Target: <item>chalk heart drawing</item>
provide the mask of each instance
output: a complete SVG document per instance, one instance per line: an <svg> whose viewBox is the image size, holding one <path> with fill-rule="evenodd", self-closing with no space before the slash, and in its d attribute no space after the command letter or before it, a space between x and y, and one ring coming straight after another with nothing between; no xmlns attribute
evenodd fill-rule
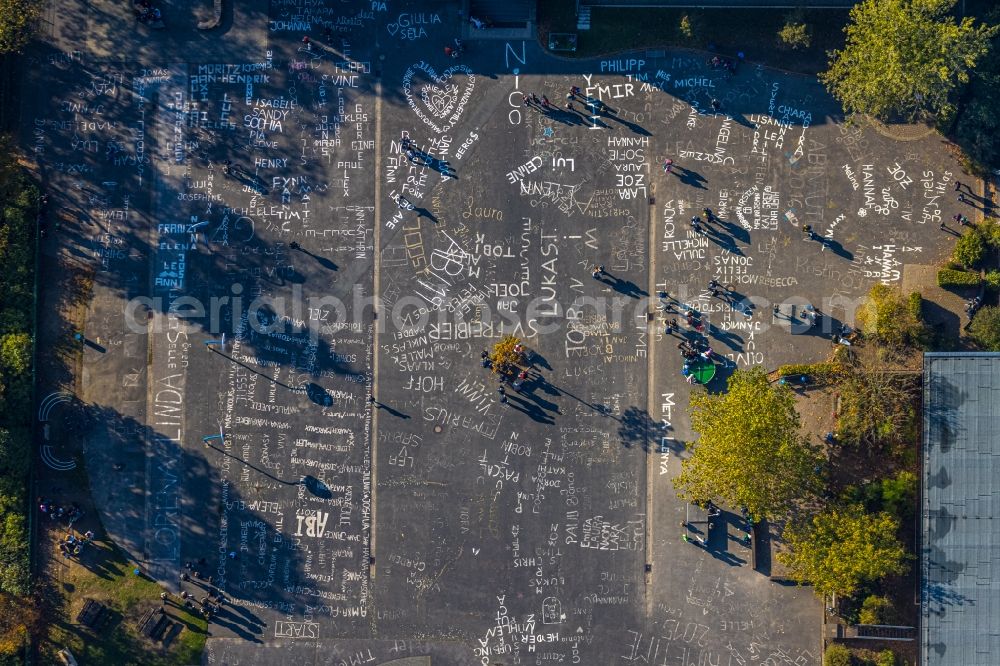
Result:
<svg viewBox="0 0 1000 666"><path fill-rule="evenodd" d="M420 62L410 67L404 76L404 93L409 105L416 115L436 132L441 133L450 130L458 120L471 96L475 83L475 76L466 65L455 65L443 71L439 76L428 63ZM420 71L432 81L420 87L418 104L411 85L413 76ZM456 74L464 75L464 83L456 78Z"/></svg>

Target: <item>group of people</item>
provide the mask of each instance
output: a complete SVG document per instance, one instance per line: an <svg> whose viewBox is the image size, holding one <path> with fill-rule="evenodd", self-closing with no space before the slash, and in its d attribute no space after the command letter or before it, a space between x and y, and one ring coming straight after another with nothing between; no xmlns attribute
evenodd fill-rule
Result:
<svg viewBox="0 0 1000 666"><path fill-rule="evenodd" d="M91 542L95 536L93 531L87 530L82 537L78 537L71 532L66 535L59 543L59 548L62 555L67 558L72 557L78 557L82 552L84 545Z"/></svg>
<svg viewBox="0 0 1000 666"><path fill-rule="evenodd" d="M730 77L735 74L737 67L737 62L727 58L723 58L717 55L707 60L707 64L713 69L724 69ZM737 54L737 61L742 62L745 56L742 51Z"/></svg>
<svg viewBox="0 0 1000 666"><path fill-rule="evenodd" d="M205 595L196 600L196 596L182 589L179 595L182 601L180 605L188 609L193 609L197 601L198 608L205 618L210 620L212 616L220 611L225 598L222 592L217 590L211 590ZM161 602L165 605L171 596L165 591L160 594Z"/></svg>
<svg viewBox="0 0 1000 666"><path fill-rule="evenodd" d="M464 49L463 42L458 38L454 38L454 46L449 45L444 48L445 55L457 59L463 53Z"/></svg>
<svg viewBox="0 0 1000 666"><path fill-rule="evenodd" d="M66 520L69 526L79 519L84 514L76 502L71 502L69 507L57 504L40 496L37 500L40 512L43 514L48 515L51 520Z"/></svg>
<svg viewBox="0 0 1000 666"><path fill-rule="evenodd" d="M151 24L158 24L162 22L162 15L159 9L152 6L148 0L135 0L133 6L136 17L139 22Z"/></svg>

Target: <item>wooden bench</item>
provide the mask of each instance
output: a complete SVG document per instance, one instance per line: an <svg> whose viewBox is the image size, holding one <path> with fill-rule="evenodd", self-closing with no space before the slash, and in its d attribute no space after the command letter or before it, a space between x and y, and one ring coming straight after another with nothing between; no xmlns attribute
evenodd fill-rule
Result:
<svg viewBox="0 0 1000 666"><path fill-rule="evenodd" d="M166 615L160 608L147 610L137 623L137 629L140 634L155 641L160 641L174 623Z"/></svg>
<svg viewBox="0 0 1000 666"><path fill-rule="evenodd" d="M77 622L95 630L100 628L107 622L110 617L109 609L104 605L92 599L87 599L83 607L77 617Z"/></svg>
<svg viewBox="0 0 1000 666"><path fill-rule="evenodd" d="M201 30L209 30L217 27L222 23L223 5L223 0L213 0L213 14L208 18L198 23L197 27Z"/></svg>

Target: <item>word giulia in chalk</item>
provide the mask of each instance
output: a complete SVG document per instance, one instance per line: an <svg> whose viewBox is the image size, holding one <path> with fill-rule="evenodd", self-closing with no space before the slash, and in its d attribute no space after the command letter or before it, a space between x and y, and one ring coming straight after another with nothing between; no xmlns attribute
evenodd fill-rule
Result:
<svg viewBox="0 0 1000 666"><path fill-rule="evenodd" d="M296 513L297 524L294 536L299 537L303 536L303 524L305 527L305 536L322 538L330 514L318 511L313 515L305 515L301 513Z"/></svg>
<svg viewBox="0 0 1000 666"><path fill-rule="evenodd" d="M418 14L400 13L395 22L388 23L386 27L390 35L394 37L398 36L401 40L413 40L428 36L423 26L426 25L441 24L442 22L438 14L434 14L426 15L422 13Z"/></svg>

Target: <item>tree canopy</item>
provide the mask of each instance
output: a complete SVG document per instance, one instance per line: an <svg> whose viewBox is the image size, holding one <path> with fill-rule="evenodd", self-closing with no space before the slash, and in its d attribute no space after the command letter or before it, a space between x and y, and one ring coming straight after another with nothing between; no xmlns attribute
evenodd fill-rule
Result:
<svg viewBox="0 0 1000 666"><path fill-rule="evenodd" d="M813 492L817 486L816 467L819 463L818 453L799 433L799 418L794 408L794 396L786 386L770 384L764 371L758 367L747 370L737 370L729 379L728 392L720 395L697 394L691 398L692 427L700 436L692 446L692 456L682 463L682 473L673 481L681 497L694 501L717 501L736 507L746 507L756 519L777 515L784 512L798 499Z"/></svg>
<svg viewBox="0 0 1000 666"><path fill-rule="evenodd" d="M0 54L15 52L20 52L30 39L35 24L40 14L41 5L37 0L0 0Z"/></svg>
<svg viewBox="0 0 1000 666"><path fill-rule="evenodd" d="M811 583L818 595L851 596L865 583L893 574L903 574L906 569L906 552L896 535L899 525L896 518L885 512L871 514L865 512L862 506L854 504L843 508L832 508L813 516L811 520L790 525L783 534L789 550L778 554L779 561L788 566L792 578L801 583Z"/></svg>
<svg viewBox="0 0 1000 666"><path fill-rule="evenodd" d="M857 320L864 334L889 347L903 347L920 341L923 336L924 327L917 311L909 306L900 289L881 284L875 284L871 289L856 313Z"/></svg>
<svg viewBox="0 0 1000 666"><path fill-rule="evenodd" d="M973 318L969 326L969 336L983 349L989 351L1000 351L1000 307L987 306L980 309Z"/></svg>
<svg viewBox="0 0 1000 666"><path fill-rule="evenodd" d="M970 16L957 23L950 12L957 0L865 0L851 8L851 21L845 29L847 36L845 47L833 53L829 69L819 77L848 112L866 113L885 120L899 115L910 119L925 111L937 114L952 109L949 96L958 84L969 82L969 72L989 49L989 41L997 32L997 26L978 25Z"/></svg>

